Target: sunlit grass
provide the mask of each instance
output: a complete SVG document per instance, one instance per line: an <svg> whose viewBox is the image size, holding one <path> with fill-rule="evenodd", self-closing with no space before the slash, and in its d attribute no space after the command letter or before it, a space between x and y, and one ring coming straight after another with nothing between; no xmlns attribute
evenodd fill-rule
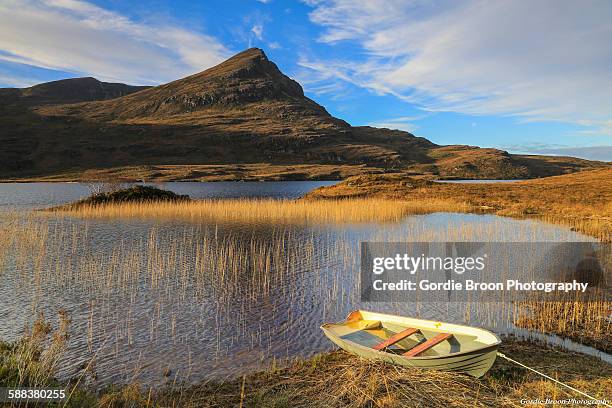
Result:
<svg viewBox="0 0 612 408"><path fill-rule="evenodd" d="M550 333L582 343L587 344L603 351L610 352L611 348L610 330L612 330L612 322L609 317L612 310L612 305L609 301L601 299L583 299L574 301L536 302L521 302L516 305L515 324L520 327L544 333Z"/></svg>
<svg viewBox="0 0 612 408"><path fill-rule="evenodd" d="M332 186L318 188L307 195L312 200L357 197L383 198L400 201L411 201L425 204L431 201L443 200L449 205L456 203L471 212L484 212L518 218L535 218L569 227L599 239L604 242L612 242L612 169L608 168L512 183L484 183L480 184L440 183L418 183L404 176L395 174L352 177Z"/></svg>
<svg viewBox="0 0 612 408"><path fill-rule="evenodd" d="M600 203L593 205L559 202L540 203L542 197L533 197L530 201L502 202L492 197L486 201L490 207L485 206L482 201L476 201L458 193L456 197L449 197L448 194L437 196L430 191L421 196L417 194L403 199L377 198L361 198L314 200L234 199L213 199L176 202L131 202L96 205L87 204L75 206L67 206L54 210L54 214L64 214L85 218L167 218L223 222L275 224L280 223L295 223L310 224L333 223L337 224L383 222L399 222L407 216L440 212L461 212L466 213L491 212L489 208L499 208L494 212L498 215L517 218L534 217L549 223L562 225L594 237L603 242L612 242L612 203ZM537 213L531 214L532 209L537 209ZM547 209L543 210L545 204Z"/></svg>
<svg viewBox="0 0 612 408"><path fill-rule="evenodd" d="M82 205L61 210L76 216L90 218L138 217L155 218L205 219L220 222L239 222L278 223L282 222L301 223L356 223L380 221L385 222L402 220L406 215L445 211L452 212L468 211L469 205L446 199L436 199L403 201L365 198L363 199L314 201L298 200L250 199L197 200L181 202L140 202L116 203L101 205Z"/></svg>

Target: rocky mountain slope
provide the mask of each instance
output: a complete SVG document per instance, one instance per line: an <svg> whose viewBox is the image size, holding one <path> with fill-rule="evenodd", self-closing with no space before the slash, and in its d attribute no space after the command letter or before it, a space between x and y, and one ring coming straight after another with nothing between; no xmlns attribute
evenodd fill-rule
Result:
<svg viewBox="0 0 612 408"><path fill-rule="evenodd" d="M77 179L92 169L114 169L112 174L121 176L122 169L157 166L147 177L160 178L182 166L229 166L243 165L253 169L265 166L304 166L300 178L335 178L357 173L398 171L462 178L511 178L553 175L603 165L579 159L511 155L504 151L466 146L439 146L427 140L402 131L353 126L332 116L321 106L307 97L298 83L283 74L262 50L253 48L240 53L220 64L197 74L156 87L138 87L100 82L90 77L51 82L24 89L0 89L0 175L1 179L32 178L68 174ZM202 177L208 176L204 167Z"/></svg>

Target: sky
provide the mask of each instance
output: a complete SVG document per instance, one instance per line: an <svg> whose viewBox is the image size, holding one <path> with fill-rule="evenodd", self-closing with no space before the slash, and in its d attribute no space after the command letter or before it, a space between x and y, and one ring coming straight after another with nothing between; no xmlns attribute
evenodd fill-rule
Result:
<svg viewBox="0 0 612 408"><path fill-rule="evenodd" d="M355 125L367 125L405 130L439 144L464 144L499 148L516 153L566 155L612 161L612 1L528 0L439 0L314 0L292 1L270 0L162 0L142 1L120 0L0 0L0 87L26 87L40 82L89 75L104 81L157 85L201 71L249 47L261 47L283 72L301 83L307 95L327 108L330 113Z"/></svg>

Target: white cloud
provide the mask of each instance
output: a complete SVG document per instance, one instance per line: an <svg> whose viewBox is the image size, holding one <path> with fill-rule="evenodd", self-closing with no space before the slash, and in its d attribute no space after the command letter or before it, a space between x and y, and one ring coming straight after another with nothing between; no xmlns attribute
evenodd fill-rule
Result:
<svg viewBox="0 0 612 408"><path fill-rule="evenodd" d="M13 87L22 88L29 87L36 84L42 82L35 79L14 75L7 75L0 73L0 83L9 87Z"/></svg>
<svg viewBox="0 0 612 408"><path fill-rule="evenodd" d="M256 24L251 28L251 32L254 34L257 39L262 40L263 40L263 31L264 29L262 24Z"/></svg>
<svg viewBox="0 0 612 408"><path fill-rule="evenodd" d="M422 0L328 0L312 2L311 20L327 28L319 40L332 45L342 41L355 41L362 46L364 58L360 61L302 61L302 65L383 93L393 94L430 110L452 111L478 115L489 114L515 115L527 120L555 120L591 126L593 132L612 134L612 69L612 23L612 2L601 0L578 2L571 0L547 0L527 3L513 0L450 2L431 2Z"/></svg>
<svg viewBox="0 0 612 408"><path fill-rule="evenodd" d="M596 160L612 162L612 146L576 146L576 147L553 144L544 144L532 143L534 144L520 145L514 145L502 147L504 149L514 153L525 154L535 154L563 156L577 157L592 160Z"/></svg>
<svg viewBox="0 0 612 408"><path fill-rule="evenodd" d="M368 125L373 127L382 128L386 128L394 130L400 130L405 131L413 134L418 127L417 125L406 120L402 120L402 118L394 118L392 119L385 120L369 123Z"/></svg>
<svg viewBox="0 0 612 408"><path fill-rule="evenodd" d="M176 79L203 70L220 62L229 54L227 49L215 38L179 27L168 25L153 25L136 22L122 15L109 11L87 2L78 0L0 0L0 51L0 60L95 76L100 79L140 84L154 84Z"/></svg>

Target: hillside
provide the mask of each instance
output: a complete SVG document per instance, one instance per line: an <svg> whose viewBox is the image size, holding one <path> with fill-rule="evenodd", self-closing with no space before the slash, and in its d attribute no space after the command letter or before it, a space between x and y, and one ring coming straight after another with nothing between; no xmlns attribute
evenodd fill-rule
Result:
<svg viewBox="0 0 612 408"><path fill-rule="evenodd" d="M309 179L340 178L355 174L397 171L460 178L522 178L555 175L599 166L603 163L570 158L551 158L544 156L516 156L500 150L463 146L440 146L404 131L353 126L332 116L321 106L307 97L298 83L283 74L261 49L249 49L208 70L160 86L148 88L100 82L90 77L52 82L25 89L0 89L0 142L4 147L0 152L0 179L34 179L77 180L92 176L157 179Z"/></svg>

